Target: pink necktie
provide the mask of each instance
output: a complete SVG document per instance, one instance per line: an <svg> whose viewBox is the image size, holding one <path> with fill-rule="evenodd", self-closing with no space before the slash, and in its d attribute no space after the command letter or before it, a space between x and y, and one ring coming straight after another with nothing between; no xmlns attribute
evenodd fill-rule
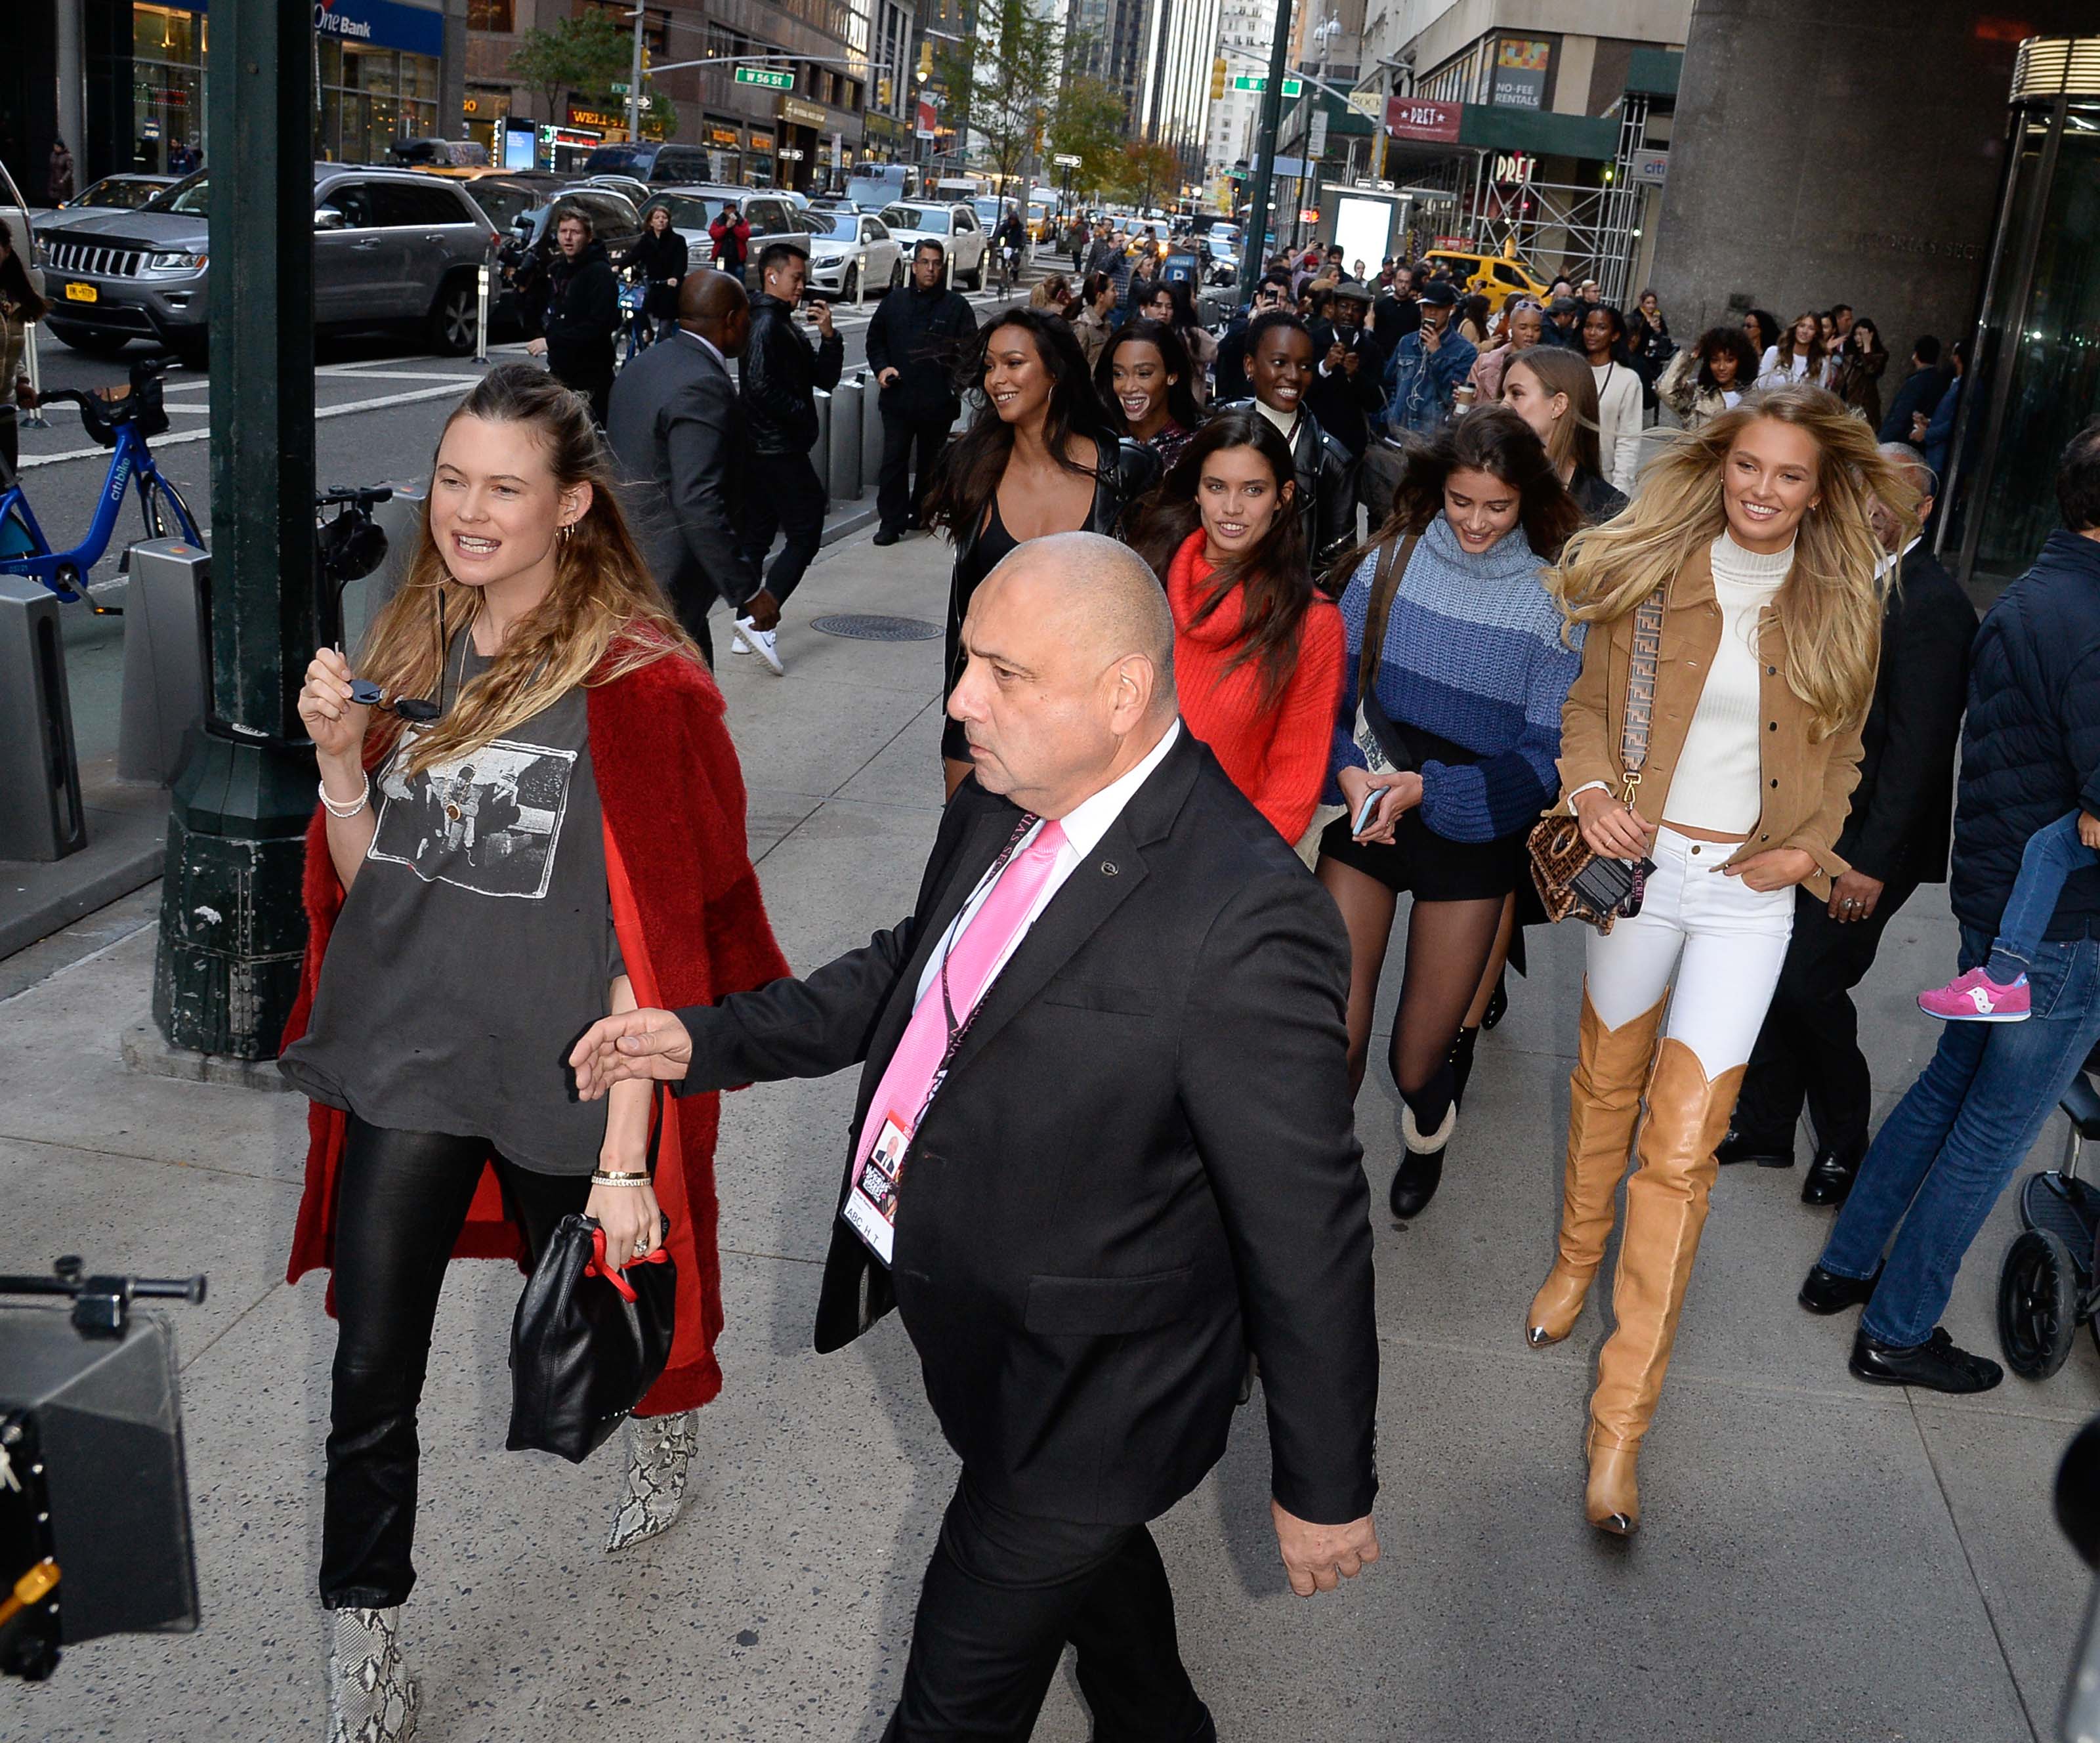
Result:
<svg viewBox="0 0 2100 1743"><path fill-rule="evenodd" d="M915 1008L871 1103L858 1146L858 1160L864 1164L890 1114L907 1127L915 1124L949 1044L947 1006L951 1001L956 1022L965 1022L982 996L995 968L1026 920L1066 839L1060 822L1046 823L1030 845L1008 864L946 958L947 999L944 1000L939 969Z"/></svg>

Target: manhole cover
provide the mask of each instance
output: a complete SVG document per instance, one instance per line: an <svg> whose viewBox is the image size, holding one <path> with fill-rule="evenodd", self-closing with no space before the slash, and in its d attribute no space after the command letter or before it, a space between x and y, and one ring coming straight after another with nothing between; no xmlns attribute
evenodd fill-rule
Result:
<svg viewBox="0 0 2100 1743"><path fill-rule="evenodd" d="M940 638L944 633L942 625L912 618L874 615L836 615L813 620L812 627L823 633L844 638L882 642L918 642Z"/></svg>

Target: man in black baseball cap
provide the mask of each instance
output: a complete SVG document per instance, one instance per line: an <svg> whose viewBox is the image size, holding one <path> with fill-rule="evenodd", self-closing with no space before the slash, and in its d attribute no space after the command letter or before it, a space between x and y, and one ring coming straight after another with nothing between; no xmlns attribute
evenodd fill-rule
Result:
<svg viewBox="0 0 2100 1743"><path fill-rule="evenodd" d="M1546 343L1579 351L1581 347L1579 325L1584 306L1574 298L1564 295L1553 298L1546 307L1546 320L1543 338Z"/></svg>
<svg viewBox="0 0 2100 1743"><path fill-rule="evenodd" d="M1400 341L1387 373L1388 427L1393 435L1433 435L1451 416L1456 388L1466 379L1478 355L1476 347L1451 324L1458 293L1449 282L1432 278L1419 289L1421 327Z"/></svg>

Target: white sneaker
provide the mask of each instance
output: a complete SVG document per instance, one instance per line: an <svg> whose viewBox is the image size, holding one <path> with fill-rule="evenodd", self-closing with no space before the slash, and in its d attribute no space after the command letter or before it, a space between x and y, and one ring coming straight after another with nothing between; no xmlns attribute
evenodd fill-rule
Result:
<svg viewBox="0 0 2100 1743"><path fill-rule="evenodd" d="M733 651L756 655L774 676L784 676L784 665L778 652L776 644L777 631L758 630L749 618L739 618L735 623L733 640Z"/></svg>

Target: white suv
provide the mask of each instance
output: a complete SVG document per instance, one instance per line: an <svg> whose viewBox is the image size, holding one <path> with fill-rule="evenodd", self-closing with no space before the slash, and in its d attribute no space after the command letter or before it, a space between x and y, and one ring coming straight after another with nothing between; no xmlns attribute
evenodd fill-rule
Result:
<svg viewBox="0 0 2100 1743"><path fill-rule="evenodd" d="M938 241L946 251L951 284L980 290L984 288L989 240L971 204L911 201L893 203L884 208L879 215L881 223L902 246L907 264L921 240Z"/></svg>

